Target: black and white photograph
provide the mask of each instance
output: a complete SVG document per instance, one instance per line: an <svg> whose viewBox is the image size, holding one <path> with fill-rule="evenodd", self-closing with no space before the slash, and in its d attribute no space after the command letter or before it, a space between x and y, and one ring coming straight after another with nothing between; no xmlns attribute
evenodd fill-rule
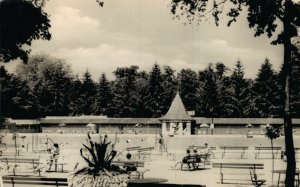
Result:
<svg viewBox="0 0 300 187"><path fill-rule="evenodd" d="M0 0L0 187L145 187L300 187L300 0Z"/></svg>

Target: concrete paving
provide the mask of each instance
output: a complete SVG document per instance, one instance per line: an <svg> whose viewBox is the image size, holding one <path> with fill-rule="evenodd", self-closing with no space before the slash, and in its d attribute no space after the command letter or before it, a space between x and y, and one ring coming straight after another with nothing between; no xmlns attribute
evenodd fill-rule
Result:
<svg viewBox="0 0 300 187"><path fill-rule="evenodd" d="M157 146L153 153L151 155L150 160L146 160L145 167L141 170L150 170L145 173L145 178L163 178L168 180L168 183L185 184L200 184L205 185L208 187L227 187L250 186L254 185L226 184L220 184L220 173L218 168L209 168L192 171L180 171L180 164L176 168L172 168L177 162L181 161L185 153L184 147L187 145L195 144L195 137L176 137L176 139L168 140L170 142L168 152L174 154L170 156L166 153L160 154ZM85 135L80 136L80 141L72 143L74 135L67 135L64 144L65 146L61 148L61 153L60 157L68 164L64 166L65 171L64 173L58 172L46 172L48 165L43 169L42 176L53 177L60 177L65 178L69 177L73 170L76 163L80 163L79 167L83 166L84 162L80 157L79 152L79 148L84 141ZM265 174L258 177L267 180L266 186L272 186L277 185L278 174L274 174L272 181L272 159L270 159L269 155L264 155L269 159L254 159L254 149L250 149L247 153L245 159L240 159L238 155L228 155L225 159L221 159L220 156L216 155L216 159L212 159L212 162L229 162L236 163L234 162L249 163L263 163L265 168L263 172ZM125 140L130 139L133 141L132 145L137 141L142 142L141 145L155 145L152 140L148 139L152 137L144 135L125 135L119 137L119 148L126 147ZM234 137L226 135L228 136L208 136L202 137L201 143L208 142L211 144L216 144L225 140L230 143L235 141ZM40 156L43 161L50 157L46 152L42 153L36 153L30 152L30 146L28 151L25 150L21 152L21 157L33 157ZM274 169L285 169L287 163L276 157L274 164ZM264 137L258 137L257 143L255 145L259 144L268 145L268 140ZM57 141L64 141L63 135L58 135ZM237 137L237 139L243 140L253 143L247 139L240 139L244 137ZM299 137L297 137L295 143L299 145ZM278 140L277 144L282 144L282 139ZM183 142L178 142L178 147L174 144L176 144L175 140ZM250 143L243 143L248 146ZM280 179L284 180L283 175ZM9 138L5 141L11 141ZM250 180L250 175L248 175L248 176Z"/></svg>

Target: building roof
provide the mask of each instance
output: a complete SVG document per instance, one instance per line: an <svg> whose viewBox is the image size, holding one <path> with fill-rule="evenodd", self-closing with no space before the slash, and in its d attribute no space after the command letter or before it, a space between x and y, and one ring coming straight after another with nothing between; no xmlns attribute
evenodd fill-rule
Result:
<svg viewBox="0 0 300 187"><path fill-rule="evenodd" d="M39 124L39 123L38 119L16 119L8 118L6 121L7 123L12 124L16 124L17 126L28 125L34 125Z"/></svg>
<svg viewBox="0 0 300 187"><path fill-rule="evenodd" d="M193 118L187 114L187 112L182 101L180 96L178 92L177 93L167 113L167 114L160 118L160 120L193 120Z"/></svg>
<svg viewBox="0 0 300 187"><path fill-rule="evenodd" d="M242 124L279 124L283 124L283 118L213 118L195 117L193 118L195 119L197 124L208 123L212 123L212 120L214 124L231 124L235 125ZM299 125L300 123L300 119L292 119L293 124L295 124Z"/></svg>
<svg viewBox="0 0 300 187"><path fill-rule="evenodd" d="M58 124L62 123L69 124L87 124L91 123L96 124L160 124L160 122L158 118L104 118L100 116L97 118L98 117L88 118L84 118L77 116L67 117L69 116L63 116L61 117L51 117L41 118L40 121L41 124Z"/></svg>

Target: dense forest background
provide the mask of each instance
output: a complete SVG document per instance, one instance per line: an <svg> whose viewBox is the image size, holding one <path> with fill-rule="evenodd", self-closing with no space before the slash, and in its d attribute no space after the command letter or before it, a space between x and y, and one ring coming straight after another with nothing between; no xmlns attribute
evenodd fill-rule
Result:
<svg viewBox="0 0 300 187"><path fill-rule="evenodd" d="M0 69L1 97L1 118L35 118L53 115L57 116L72 115L106 115L110 117L160 117L166 113L177 91L179 92L187 110L194 110L196 116L209 117L281 117L283 113L282 85L283 81L282 69L277 73L272 67L272 63L266 58L254 79L248 79L244 77L244 68L241 61L237 61L234 68L230 69L221 62L210 64L203 70L197 71L187 68L177 72L169 66L160 67L156 62L150 72L140 70L138 66L123 67L115 69L113 81L108 80L105 74L101 74L101 67L99 67L100 78L96 83L92 78L88 70L82 75L74 75L69 65L64 60L45 55L37 55L29 58L28 63L19 65L14 74L8 73L2 65ZM291 87L291 112L293 118L300 118L300 59L298 54L293 60Z"/></svg>

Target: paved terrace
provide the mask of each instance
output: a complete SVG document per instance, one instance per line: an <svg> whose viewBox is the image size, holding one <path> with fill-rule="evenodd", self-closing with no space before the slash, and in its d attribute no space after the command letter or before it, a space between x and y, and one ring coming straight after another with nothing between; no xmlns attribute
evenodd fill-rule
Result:
<svg viewBox="0 0 300 187"><path fill-rule="evenodd" d="M209 168L201 170L191 171L180 171L180 165L176 168L172 169L176 162L181 161L188 145L202 145L206 142L213 146L221 146L225 145L232 146L241 146L239 145L249 146L249 150L244 159L237 158L239 156L229 155L225 160L216 155L216 159L212 159L212 162L238 162L236 163L245 162L264 163L265 167L262 178L267 180L267 186L272 186L272 183L277 184L278 175L276 173L274 176L273 183L271 173L272 167L272 161L270 158L266 159L254 159L254 150L250 147L257 146L270 146L270 143L266 137L262 136L254 136L254 138L246 138L245 136L237 135L215 135L211 136L207 135L195 136L179 136L170 138L166 138L168 152L174 154L174 156L168 156L167 153L160 154L156 140L159 136L151 135L119 135L118 137L117 150L124 150L125 147L130 146L143 146L141 147L153 146L157 148L153 153L150 160L145 162L145 169L151 170L145 173L145 177L158 178L167 178L169 183L190 184L203 184L210 187L221 186L219 187L240 186L253 186L251 185L227 184L220 184L220 178L219 169L215 168ZM77 135L73 134L48 134L48 137L60 144L61 152L60 158L64 157L64 161L68 163L65 168L68 172L62 173L50 172L52 173L42 172L42 176L57 177L68 177L78 161L82 167L84 163L79 154L79 149L82 143L86 142L86 134L81 134ZM47 153L35 153L31 152L33 143L32 144L32 139L38 142L39 149L45 149L45 134L19 134L19 137L26 136L26 137L18 140L18 144L28 146L28 152L26 148L22 150L19 157L27 157L40 156L42 160L50 157ZM277 158L275 161L275 169L285 169L287 163ZM280 138L274 141L274 146L282 146L284 142L283 138ZM9 133L3 140L9 144L12 144L12 138ZM300 145L299 138L298 136L294 138L296 148ZM92 138L96 140L100 135L93 135ZM109 135L112 141L115 135ZM130 139L130 143L126 142Z"/></svg>

